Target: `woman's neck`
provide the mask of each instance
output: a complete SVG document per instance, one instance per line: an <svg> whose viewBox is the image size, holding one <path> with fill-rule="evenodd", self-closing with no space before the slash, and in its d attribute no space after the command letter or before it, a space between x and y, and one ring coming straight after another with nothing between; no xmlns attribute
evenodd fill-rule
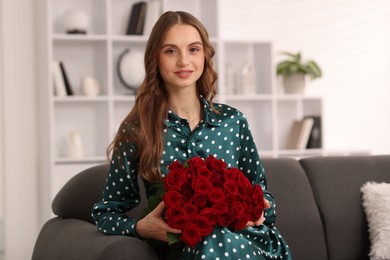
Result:
<svg viewBox="0 0 390 260"><path fill-rule="evenodd" d="M201 119L201 104L198 95L194 92L189 92L185 93L177 93L170 96L169 104L171 109L181 118L188 120L191 130L192 130L197 126Z"/></svg>

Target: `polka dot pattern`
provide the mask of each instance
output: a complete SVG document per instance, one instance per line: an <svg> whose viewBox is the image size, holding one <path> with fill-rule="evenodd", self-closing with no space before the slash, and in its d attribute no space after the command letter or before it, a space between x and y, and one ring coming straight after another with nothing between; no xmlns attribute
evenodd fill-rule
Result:
<svg viewBox="0 0 390 260"><path fill-rule="evenodd" d="M238 167L252 183L261 185L264 191L265 197L270 203L271 207L265 210L265 224L256 228L248 228L240 232L233 233L227 229L217 228L193 249L185 247L183 254L183 259L291 259L288 247L282 237L274 227L275 215L275 204L273 198L266 189L266 180L263 167L246 118L239 110L224 104L215 104L214 106L220 113L215 113L205 99L201 98L203 103L203 118L196 128L191 131L187 120L181 118L170 110L168 114L168 119L163 121L166 126L163 135L165 146L160 161L162 175L166 176L169 172L167 167L176 160L182 162L192 157L197 156L207 158L210 154L225 161L229 167ZM96 223L99 230L106 234L137 236L135 230L136 220L128 218L125 213L138 205L140 201L136 164L131 159L136 147L129 143L121 143L114 150L108 176L103 194L102 200L94 205L92 212L92 216Z"/></svg>

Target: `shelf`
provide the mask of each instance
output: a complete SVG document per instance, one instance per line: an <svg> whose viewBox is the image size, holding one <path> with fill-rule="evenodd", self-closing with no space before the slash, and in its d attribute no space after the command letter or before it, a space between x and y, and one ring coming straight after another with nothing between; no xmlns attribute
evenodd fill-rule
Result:
<svg viewBox="0 0 390 260"><path fill-rule="evenodd" d="M56 165L65 164L72 164L89 163L102 163L106 161L107 159L106 157L102 156L94 156L96 157L90 156L92 157L75 158L61 157L59 157L55 159L55 163Z"/></svg>
<svg viewBox="0 0 390 260"><path fill-rule="evenodd" d="M53 101L57 103L62 103L60 102L69 103L76 102L74 103L81 102L105 102L109 100L109 97L107 96L98 96L72 95L73 96L60 97L56 97L58 96L53 97Z"/></svg>

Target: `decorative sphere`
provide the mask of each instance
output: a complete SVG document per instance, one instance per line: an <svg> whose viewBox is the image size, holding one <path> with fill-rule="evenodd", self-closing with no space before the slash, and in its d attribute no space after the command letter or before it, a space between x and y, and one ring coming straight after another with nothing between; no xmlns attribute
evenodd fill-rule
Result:
<svg viewBox="0 0 390 260"><path fill-rule="evenodd" d="M87 13L81 10L69 10L64 13L63 18L63 26L65 29L67 33L79 33L83 34L87 33L89 26L90 20L89 22L89 17Z"/></svg>
<svg viewBox="0 0 390 260"><path fill-rule="evenodd" d="M142 82L145 74L144 65L143 66L144 53L138 50L132 49L124 53L120 61L119 68L119 72L124 82L131 87L138 88Z"/></svg>

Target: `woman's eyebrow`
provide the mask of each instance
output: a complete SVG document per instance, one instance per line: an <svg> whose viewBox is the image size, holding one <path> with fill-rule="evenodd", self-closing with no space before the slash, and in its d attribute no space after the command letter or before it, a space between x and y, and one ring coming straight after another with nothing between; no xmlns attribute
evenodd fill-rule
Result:
<svg viewBox="0 0 390 260"><path fill-rule="evenodd" d="M199 41L194 41L196 42L193 42L187 45L187 46L198 45L202 45L203 47L203 43ZM177 45L169 43L165 43L167 44L163 44L162 48L163 46L163 48L166 47L177 47Z"/></svg>

